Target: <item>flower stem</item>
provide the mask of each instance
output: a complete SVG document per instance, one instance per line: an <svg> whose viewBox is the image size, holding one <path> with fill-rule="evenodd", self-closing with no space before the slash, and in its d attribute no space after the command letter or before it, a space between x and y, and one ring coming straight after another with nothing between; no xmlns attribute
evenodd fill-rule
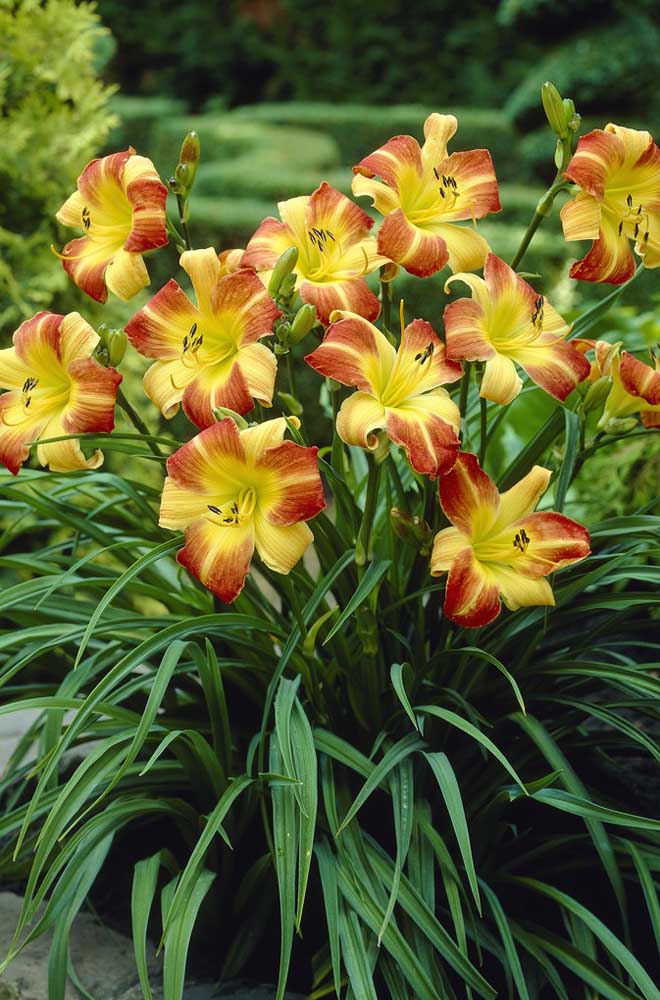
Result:
<svg viewBox="0 0 660 1000"><path fill-rule="evenodd" d="M378 496L378 488L380 479L381 465L377 463L372 456L368 456L369 469L365 505L362 520L356 541L355 558L359 579L364 575L366 563L371 559L372 554L371 535Z"/></svg>
<svg viewBox="0 0 660 1000"><path fill-rule="evenodd" d="M287 376L288 380L290 394L297 400L297 394L295 373L291 349L289 350L286 355Z"/></svg>
<svg viewBox="0 0 660 1000"><path fill-rule="evenodd" d="M141 435L145 436L147 444L153 454L162 459L163 455L158 445L151 440L151 432L127 398L120 387L117 392L116 399L117 403L126 414L136 429Z"/></svg>
<svg viewBox="0 0 660 1000"><path fill-rule="evenodd" d="M192 250L193 248L191 237L188 225L185 199L183 196L177 193L176 198L181 228L184 240L186 250Z"/></svg>
<svg viewBox="0 0 660 1000"><path fill-rule="evenodd" d="M562 140L562 157L554 181L539 201L519 247L510 265L513 270L517 269L543 219L551 213L555 197L560 191L568 189L571 182L564 178L564 173L570 161L573 150L573 136Z"/></svg>
<svg viewBox="0 0 660 1000"><path fill-rule="evenodd" d="M484 464L488 439L488 430L487 401L484 397L480 397L480 435L479 462L482 468Z"/></svg>
<svg viewBox="0 0 660 1000"><path fill-rule="evenodd" d="M461 382L459 404L459 408L461 419L465 418L467 408L469 385L471 370L471 362L465 362L464 373Z"/></svg>

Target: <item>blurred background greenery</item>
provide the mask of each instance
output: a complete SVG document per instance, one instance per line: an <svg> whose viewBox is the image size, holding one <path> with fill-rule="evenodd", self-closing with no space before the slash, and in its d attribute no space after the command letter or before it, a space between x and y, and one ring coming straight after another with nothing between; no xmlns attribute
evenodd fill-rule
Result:
<svg viewBox="0 0 660 1000"><path fill-rule="evenodd" d="M113 300L100 308L76 290L49 249L71 238L52 218L91 156L131 145L152 158L165 178L172 174L184 132L195 127L202 139L202 164L191 203L195 246L241 247L280 199L311 192L323 178L350 195L351 165L396 133L410 133L420 138L424 119L432 111L452 111L460 121L452 149L490 148L500 182L503 213L479 225L495 252L511 259L540 194L553 174L554 139L543 118L539 97L540 83L550 78L565 96L573 97L583 117L583 132L612 120L660 132L660 91L652 85L660 69L660 29L654 0L640 0L633 8L623 0L516 0L449 2L445 0L385 0L365 8L343 0L313 8L302 0L201 0L164 9L159 0L101 0L97 5L69 0L0 0L0 139L0 326L5 344L20 321L40 309L81 310L91 321L122 325L176 269L174 246L150 259L152 290L126 304ZM609 290L567 280L568 261L582 255L582 246L564 244L556 212L537 234L524 267L543 273L542 288L568 317L588 298L601 297ZM623 330L629 349L660 341L655 274L648 274L626 296L625 302L595 333L616 340ZM401 273L394 292L405 299L408 313L440 322L444 274L422 281ZM512 409L508 425L524 434L545 398L532 391ZM302 385L309 413L318 410L318 382L312 377ZM145 366L133 351L127 362L130 389ZM654 459L651 493L657 491L658 461ZM155 428L158 414L147 414Z"/></svg>

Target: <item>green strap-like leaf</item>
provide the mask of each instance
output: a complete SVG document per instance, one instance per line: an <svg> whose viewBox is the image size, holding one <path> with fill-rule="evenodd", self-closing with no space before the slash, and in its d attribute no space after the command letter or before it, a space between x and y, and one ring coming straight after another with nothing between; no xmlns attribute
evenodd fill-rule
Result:
<svg viewBox="0 0 660 1000"><path fill-rule="evenodd" d="M358 585L355 592L334 624L323 642L324 647L363 603L373 590L379 583L389 568L390 560L374 560L369 566L364 576Z"/></svg>

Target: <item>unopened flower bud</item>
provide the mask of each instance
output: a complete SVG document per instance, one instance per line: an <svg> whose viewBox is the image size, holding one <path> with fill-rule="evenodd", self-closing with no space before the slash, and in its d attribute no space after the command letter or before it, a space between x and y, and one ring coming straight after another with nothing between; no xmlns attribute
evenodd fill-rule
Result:
<svg viewBox="0 0 660 1000"><path fill-rule="evenodd" d="M610 391L612 383L612 379L608 377L601 377L591 384L588 389L584 398L582 409L585 414L599 408L605 401Z"/></svg>
<svg viewBox="0 0 660 1000"><path fill-rule="evenodd" d="M549 124L555 134L561 138L565 138L567 134L567 121L564 108L564 103L558 90L549 80L543 83L541 90L541 97L544 111Z"/></svg>
<svg viewBox="0 0 660 1000"><path fill-rule="evenodd" d="M128 340L125 330L121 329L115 329L108 332L107 340L107 347L109 364L114 367L120 364L124 357L127 348Z"/></svg>
<svg viewBox="0 0 660 1000"><path fill-rule="evenodd" d="M269 294L274 298L279 294L284 279L292 273L297 263L298 257L298 248L292 245L283 253L277 262L273 271L268 287Z"/></svg>
<svg viewBox="0 0 660 1000"><path fill-rule="evenodd" d="M393 530L397 537L405 543L419 549L422 554L429 554L433 540L433 532L429 524L422 518L417 515L412 515L393 506L390 511L390 517Z"/></svg>
<svg viewBox="0 0 660 1000"><path fill-rule="evenodd" d="M610 417L599 421L598 427L609 435L616 436L623 435L636 428L638 424L636 418L632 417L620 418L614 417Z"/></svg>
<svg viewBox="0 0 660 1000"><path fill-rule="evenodd" d="M317 322L316 309L315 305L311 304L304 304L298 311L291 325L289 337L289 342L293 346L301 341Z"/></svg>
<svg viewBox="0 0 660 1000"><path fill-rule="evenodd" d="M187 165L196 171L200 158L201 149L199 136L196 131L191 131L186 134L181 147L179 157L180 162Z"/></svg>
<svg viewBox="0 0 660 1000"><path fill-rule="evenodd" d="M239 414L235 411L229 408L220 406L215 406L212 410L214 417L218 421L228 417L234 421L240 431L247 428L248 424L244 417Z"/></svg>

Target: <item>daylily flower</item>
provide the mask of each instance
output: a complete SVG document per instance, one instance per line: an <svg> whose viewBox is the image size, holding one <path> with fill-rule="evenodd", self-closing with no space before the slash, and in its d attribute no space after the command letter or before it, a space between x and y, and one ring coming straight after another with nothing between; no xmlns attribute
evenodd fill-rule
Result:
<svg viewBox="0 0 660 1000"><path fill-rule="evenodd" d="M376 319L380 309L378 300L364 280L364 275L389 262L378 254L375 238L368 235L374 221L349 199L324 181L310 196L301 196L279 203L278 207L282 221L270 217L264 220L250 240L241 261L241 267L253 267L267 286L272 271L282 254L292 246L298 248L298 259L295 267L296 287L304 303L315 304L320 322L327 325L331 311L338 309L349 309L370 320Z"/></svg>
<svg viewBox="0 0 660 1000"><path fill-rule="evenodd" d="M516 371L517 363L536 384L558 399L565 400L570 393L589 373L589 366L580 350L564 340L570 328L551 305L496 255L488 253L483 278L467 273L456 274L446 282L445 291L453 281L462 281L472 289L472 299L460 299L449 304L444 311L447 351L448 358L486 361L480 393L482 397L504 405L512 401L521 391L522 381Z"/></svg>
<svg viewBox="0 0 660 1000"><path fill-rule="evenodd" d="M620 284L629 279L635 271L635 261L630 248L630 240L634 241L635 250L648 268L660 267L660 150L648 132L608 124L604 130L597 129L580 138L576 151L564 175L581 188L576 197L565 204L560 214L566 240L594 240L592 247L586 256L572 266L569 276L583 280Z"/></svg>
<svg viewBox="0 0 660 1000"><path fill-rule="evenodd" d="M378 251L403 267L410 273L424 277L439 271L448 263L452 271L481 268L489 248L485 240L473 228L458 226L457 222L477 219L501 210L496 179L490 153L484 149L448 154L447 143L457 131L457 119L452 115L430 114L424 125L425 144L422 148L412 136L404 135L393 138L354 167L353 194L371 196L374 206L386 217L378 233Z"/></svg>
<svg viewBox="0 0 660 1000"><path fill-rule="evenodd" d="M611 387L605 401L603 412L597 428L605 430L612 426L610 422L639 413L644 427L660 427L660 358L654 355L654 367L644 363L628 352L620 350L621 343L612 344L602 341L581 341L583 349L594 348L595 354L591 372L591 380L606 378L611 379Z"/></svg>
<svg viewBox="0 0 660 1000"><path fill-rule="evenodd" d="M13 346L0 351L0 385L9 390L0 396L0 462L16 475L29 455L28 442L77 433L113 431L115 398L122 376L112 368L104 368L91 356L99 341L98 335L78 313L70 313L64 316L47 312L40 312L20 326L13 336ZM99 467L103 461L103 453L97 450L88 460L83 454L78 439L72 439L37 445L37 455L39 463L57 472Z"/></svg>
<svg viewBox="0 0 660 1000"><path fill-rule="evenodd" d="M222 405L243 415L253 408L255 398L267 406L271 405L277 365L274 354L257 340L272 333L273 323L280 313L256 274L250 270L240 270L227 274L215 251L209 248L183 252L179 261L192 283L198 305L193 304L175 280L171 279L128 323L126 331L133 345L143 356L158 359L145 374L144 385L148 396L168 419L174 416L181 401L187 417L200 428L214 423L213 408Z"/></svg>
<svg viewBox="0 0 660 1000"><path fill-rule="evenodd" d="M494 620L501 610L501 599L511 611L528 606L554 606L553 591L545 577L553 571L584 559L590 552L588 531L576 522L556 512L533 512L551 477L550 470L536 466L519 482L501 495L474 455L461 452L452 471L440 479L439 491L441 505L452 526L439 531L435 538L431 560L431 573L436 577L448 572L443 613L451 620L466 627L484 626Z"/></svg>
<svg viewBox="0 0 660 1000"><path fill-rule="evenodd" d="M345 443L374 451L378 444L377 429L384 429L393 442L403 446L411 464L417 472L434 477L449 470L454 464L459 446L460 413L442 385L456 381L462 374L462 366L446 359L444 346L429 323L422 320L414 320L403 330L401 344L397 351L377 328L361 317L351 313L338 311L331 316L332 322L321 345L305 359L315 370L345 385L355 386L360 390L344 400L337 419L337 431Z"/></svg>
<svg viewBox="0 0 660 1000"><path fill-rule="evenodd" d="M132 147L127 150L90 161L78 179L77 188L55 215L62 225L84 229L84 236L67 243L61 256L65 269L77 286L98 302L106 302L108 289L122 300L128 300L149 283L149 276L142 255L147 251L164 246L168 242L165 207L167 191L150 160L135 153Z"/></svg>
<svg viewBox="0 0 660 1000"><path fill-rule="evenodd" d="M255 547L267 567L286 575L299 560L313 539L312 532L304 522L316 516L326 505L317 465L317 448L307 448L283 439L287 424L282 417L239 431L232 418L225 418L204 430L168 458L159 522L162 527L185 532L185 544L178 554L178 561L224 602L232 602L242 590Z"/></svg>

